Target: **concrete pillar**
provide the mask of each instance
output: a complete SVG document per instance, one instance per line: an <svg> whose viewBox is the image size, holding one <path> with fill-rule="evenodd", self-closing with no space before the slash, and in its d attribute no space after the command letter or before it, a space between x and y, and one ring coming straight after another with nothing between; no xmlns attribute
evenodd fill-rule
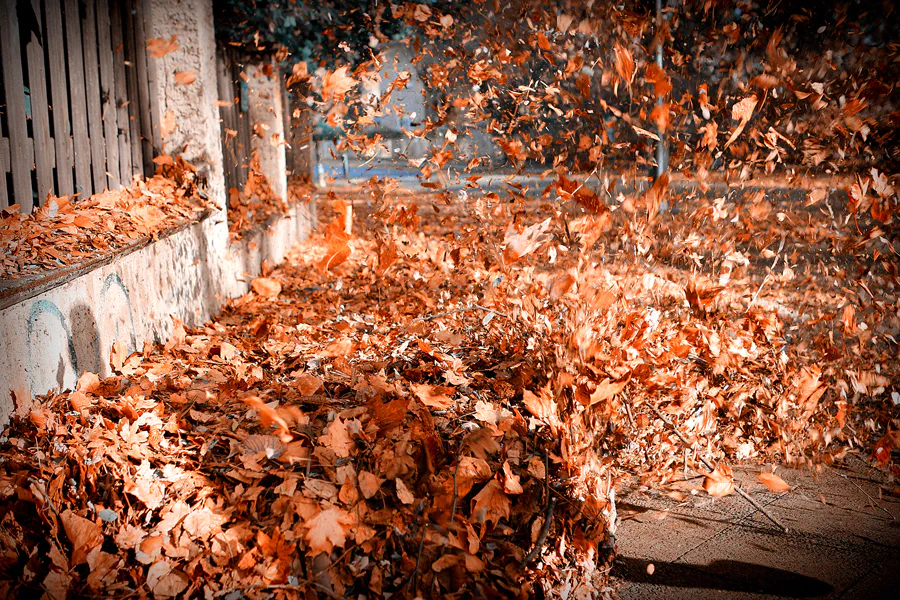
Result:
<svg viewBox="0 0 900 600"><path fill-rule="evenodd" d="M217 90L216 60L212 0L144 0L148 9L148 37L174 41L178 46L160 58L147 57L155 62L156 80L151 82L151 105L156 107L163 152L174 156L178 155L198 167L198 172L206 181L209 195L220 206L225 207L225 192Z"/></svg>
<svg viewBox="0 0 900 600"><path fill-rule="evenodd" d="M249 64L245 70L248 76L249 115L254 134L251 143L252 150L258 153L260 161L260 169L267 179L274 193L284 201L287 201L287 171L284 128L283 83L279 68L271 57L257 63Z"/></svg>

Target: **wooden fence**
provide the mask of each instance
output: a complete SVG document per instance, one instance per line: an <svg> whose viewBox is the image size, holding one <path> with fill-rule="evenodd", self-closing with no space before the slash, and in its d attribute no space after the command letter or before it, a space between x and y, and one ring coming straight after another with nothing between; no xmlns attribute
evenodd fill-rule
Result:
<svg viewBox="0 0 900 600"><path fill-rule="evenodd" d="M0 0L0 163L0 209L17 203L25 213L44 202L49 194L86 196L131 183L133 174L152 174L154 151L160 147L159 128L150 90L156 76L153 61L147 61L145 22L145 0Z"/></svg>
<svg viewBox="0 0 900 600"><path fill-rule="evenodd" d="M244 69L247 59L236 50L226 46L220 46L217 51L217 77L222 140L223 160L227 197L230 201L232 188L242 192L247 182L252 149L251 145L252 129L249 113L248 75Z"/></svg>

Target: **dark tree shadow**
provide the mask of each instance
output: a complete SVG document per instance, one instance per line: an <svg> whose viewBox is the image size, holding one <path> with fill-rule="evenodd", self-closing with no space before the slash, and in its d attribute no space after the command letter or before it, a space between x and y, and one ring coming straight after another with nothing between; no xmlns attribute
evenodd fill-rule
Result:
<svg viewBox="0 0 900 600"><path fill-rule="evenodd" d="M99 374L100 368L100 337L98 325L90 306L79 301L70 309L69 320L71 328L72 343L76 354L78 371L76 377L87 371Z"/></svg>
<svg viewBox="0 0 900 600"><path fill-rule="evenodd" d="M728 560L716 560L707 565L656 561L621 556L616 562L613 574L625 581L685 588L696 588L767 594L795 598L814 598L824 596L833 591L833 586L821 580L785 570L747 562ZM652 575L646 571L651 563L655 566Z"/></svg>

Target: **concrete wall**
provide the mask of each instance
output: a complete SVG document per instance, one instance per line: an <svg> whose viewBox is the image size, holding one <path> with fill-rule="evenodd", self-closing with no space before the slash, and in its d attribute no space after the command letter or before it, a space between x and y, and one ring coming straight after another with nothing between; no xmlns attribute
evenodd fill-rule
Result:
<svg viewBox="0 0 900 600"><path fill-rule="evenodd" d="M274 218L266 227L234 243L219 244L226 213L220 212L111 262L41 293L0 310L0 423L5 423L14 410L27 411L32 396L72 387L84 371L98 373L101 377L110 375L110 351L116 341L122 342L128 353L141 350L144 342L163 343L172 331L173 317L191 326L201 325L218 312L224 298L241 296L249 291L249 282L260 274L263 261L279 263L294 244L308 236L315 221L315 206L296 205L286 215Z"/></svg>
<svg viewBox="0 0 900 600"><path fill-rule="evenodd" d="M158 78L151 86L151 106L162 125L163 152L181 156L198 167L208 195L222 208L206 218L92 268L24 280L17 287L5 282L0 300L0 425L6 423L13 412L26 413L36 395L72 387L85 371L109 376L112 345L119 341L127 353L142 350L144 343L165 342L173 328L173 317L192 327L208 321L221 307L223 300L245 294L264 261L280 263L289 248L308 236L316 221L315 206L293 206L287 214L271 219L266 226L234 243L229 240L221 143L211 0L150 0L150 37L176 38L180 48L156 60ZM286 184L282 100L277 77L253 76L248 83L254 96L256 118L269 123L269 135L257 140L271 186L286 197ZM194 71L192 83L177 83L177 71Z"/></svg>
<svg viewBox="0 0 900 600"><path fill-rule="evenodd" d="M151 83L150 94L160 117L158 122L163 123L162 140L164 153L181 156L186 160L198 166L199 173L207 179L210 195L224 207L225 195L219 111L216 103L218 99L213 12L211 0L148 0L149 8L148 37L169 39L174 35L178 45L176 50L156 59L156 78ZM190 83L179 83L175 80L179 73L192 75L195 79Z"/></svg>
<svg viewBox="0 0 900 600"><path fill-rule="evenodd" d="M279 70L273 59L269 58L258 64L248 65L245 71L248 75L249 117L254 129L254 134L251 141L252 150L258 153L260 160L260 170L267 178L274 193L284 201L287 199L286 160L284 126L283 81Z"/></svg>

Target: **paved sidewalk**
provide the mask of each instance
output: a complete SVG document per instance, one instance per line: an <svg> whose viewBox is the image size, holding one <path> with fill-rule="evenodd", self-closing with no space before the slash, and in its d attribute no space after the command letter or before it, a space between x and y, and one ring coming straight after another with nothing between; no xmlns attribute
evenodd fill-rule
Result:
<svg viewBox="0 0 900 600"><path fill-rule="evenodd" d="M889 481L885 474L868 466L863 459L852 456L842 468L827 468L821 473L780 468L776 472L793 487L785 494L772 494L755 479L762 467L735 468L735 479L791 531L786 535L736 493L725 498L711 498L702 491L692 496L688 489L702 485L702 477L681 484L687 498L680 503L658 492L633 492L622 495L619 510L622 519L616 539L620 557L616 570L621 582L619 592L622 600L653 598L704 600L710 599L833 598L851 599L896 598L900 565L900 490L896 481Z"/></svg>

